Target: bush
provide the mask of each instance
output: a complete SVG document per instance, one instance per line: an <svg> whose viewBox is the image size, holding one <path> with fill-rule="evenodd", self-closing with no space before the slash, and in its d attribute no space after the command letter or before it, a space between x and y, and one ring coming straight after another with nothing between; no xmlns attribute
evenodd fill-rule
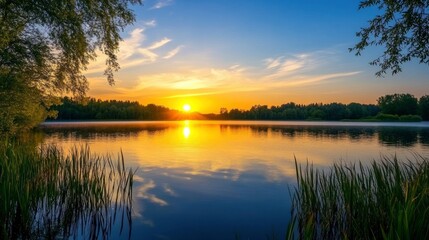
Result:
<svg viewBox="0 0 429 240"><path fill-rule="evenodd" d="M417 115L403 115L399 117L399 121L404 122L421 122L423 120L421 116Z"/></svg>
<svg viewBox="0 0 429 240"><path fill-rule="evenodd" d="M386 114L380 113L376 115L375 118L376 119L383 121L399 121L399 117L398 115Z"/></svg>

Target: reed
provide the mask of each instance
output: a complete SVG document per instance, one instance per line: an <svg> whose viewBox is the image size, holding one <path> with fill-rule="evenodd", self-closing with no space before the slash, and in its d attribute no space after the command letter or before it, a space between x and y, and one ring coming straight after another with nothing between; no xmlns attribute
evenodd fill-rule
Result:
<svg viewBox="0 0 429 240"><path fill-rule="evenodd" d="M74 147L67 153L55 146L46 146L37 148L17 143L13 141L5 140L0 143L0 239L51 239L76 237L92 239L108 238L114 226L119 224L122 232L124 225L128 224L130 229L131 219L133 171L125 167L123 155L119 154L118 158L115 162L110 156L98 156L91 154L88 146Z"/></svg>
<svg viewBox="0 0 429 240"><path fill-rule="evenodd" d="M375 161L366 166L360 163L354 164L335 164L328 170L316 169L308 163L304 167L296 163L297 185L293 193L292 219L287 232L286 239L423 239L429 239L429 160L417 155L415 160L411 161L401 162L395 157L384 157L379 161Z"/></svg>

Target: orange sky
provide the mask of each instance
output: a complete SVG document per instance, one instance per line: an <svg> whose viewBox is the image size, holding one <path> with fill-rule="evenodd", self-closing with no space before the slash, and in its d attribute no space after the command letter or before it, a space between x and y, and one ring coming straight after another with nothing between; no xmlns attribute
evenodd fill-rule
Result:
<svg viewBox="0 0 429 240"><path fill-rule="evenodd" d="M375 13L358 12L356 4L351 2L323 3L330 6L307 5L303 3L284 3L280 1L270 4L264 4L263 12L257 2L241 2L239 12L226 5L212 4L208 1L200 4L211 5L206 7L186 1L169 1L159 7L141 6L135 9L137 16L136 23L124 31L118 58L121 69L115 76L116 82L115 86L109 86L103 74L106 59L102 54L89 65L85 74L88 78L90 85L89 96L96 98L139 101L143 105L151 103L181 110L184 104L190 104L193 111L204 113L218 113L221 107L247 109L254 105L278 105L292 101L299 104L340 102L376 103L377 98L386 94L399 93L410 93L418 97L429 93L429 68L415 61L403 65L403 72L392 77L389 73L383 78L376 78L374 74L379 68L367 64L381 53L381 48L370 48L363 55L358 57L348 51L356 42L355 32ZM320 6L329 8L330 14L320 10Z"/></svg>

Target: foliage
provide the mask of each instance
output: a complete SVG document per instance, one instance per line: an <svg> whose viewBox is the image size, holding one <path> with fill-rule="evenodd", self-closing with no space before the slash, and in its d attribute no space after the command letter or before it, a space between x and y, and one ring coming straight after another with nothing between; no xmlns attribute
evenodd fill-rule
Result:
<svg viewBox="0 0 429 240"><path fill-rule="evenodd" d="M245 110L233 109L229 111L224 107L219 115L211 114L188 115L191 119L204 117L206 119L222 119L245 120L306 120L310 119L329 120L339 120L347 118L351 119L354 117L358 118L366 116L373 116L379 112L378 106L373 105L369 105L354 103L347 105L338 103L324 104L299 105L294 103L289 103L279 106L254 105L250 110ZM136 102L111 100L107 101L97 100L92 98L87 100L85 105L66 97L64 97L62 105L55 105L50 109L58 111L58 120L178 120L183 118L183 114L178 111L151 104L144 106Z"/></svg>
<svg viewBox="0 0 429 240"><path fill-rule="evenodd" d="M66 155L58 148L54 146L46 146L38 149L33 146L12 141L5 140L0 143L0 239L66 239L80 236L90 239L106 238L110 233L114 224L122 224L126 221L130 221L133 172L124 168L124 161L121 155L116 165L110 157L99 157L91 154L88 147L74 148ZM129 219L124 219L125 213Z"/></svg>
<svg viewBox="0 0 429 240"><path fill-rule="evenodd" d="M398 115L388 114L386 114L380 113L375 116L376 121L377 120L384 121L399 121L399 117Z"/></svg>
<svg viewBox="0 0 429 240"><path fill-rule="evenodd" d="M365 119L368 121L373 121L392 122L420 122L423 120L421 116L417 115L401 115L401 116L390 114L379 113L374 117L369 118Z"/></svg>
<svg viewBox="0 0 429 240"><path fill-rule="evenodd" d="M421 116L417 115L403 115L399 117L399 121L406 122L421 122L423 120Z"/></svg>
<svg viewBox="0 0 429 240"><path fill-rule="evenodd" d="M381 13L369 21L369 25L356 34L361 40L349 51L355 51L356 55L360 55L363 50L369 46L376 46L381 45L385 47L384 53L369 64L379 66L380 70L375 75L382 76L390 69L394 75L402 70L400 65L414 58L418 59L420 63L429 64L429 13L428 15L429 4L429 0L399 0L395 1L383 0L362 0L358 9L376 7Z"/></svg>
<svg viewBox="0 0 429 240"><path fill-rule="evenodd" d="M390 95L386 95L378 98L377 102L382 112L386 114L403 115L416 115L418 112L418 100L413 95L409 94L394 94Z"/></svg>
<svg viewBox="0 0 429 240"><path fill-rule="evenodd" d="M352 103L347 105L346 104L336 103L323 104L321 103L305 105L296 104L292 102L291 103L283 104L279 106L272 106L269 108L265 105L257 105L248 110L231 109L218 116L221 119L248 120L323 120L336 121L346 119L359 119L365 117L374 116L379 112L379 108L375 105L367 104Z"/></svg>
<svg viewBox="0 0 429 240"><path fill-rule="evenodd" d="M289 239L293 239L296 232L300 239L427 239L429 235L429 160L422 157L416 157L416 161L401 163L395 158L383 158L381 162L374 161L370 166L365 166L361 163L357 164L336 164L327 171L314 169L313 165L307 165L304 169L296 163L297 180L298 184L293 195L292 221L289 227ZM296 231L291 230L293 227Z"/></svg>
<svg viewBox="0 0 429 240"><path fill-rule="evenodd" d="M145 106L141 105L137 102L110 100L103 101L99 99L97 100L93 98L85 100L85 105L78 101L75 101L70 98L64 97L61 105L56 105L51 108L58 112L57 120L173 120L179 115L178 111L168 109L168 108L151 104Z"/></svg>
<svg viewBox="0 0 429 240"><path fill-rule="evenodd" d="M113 72L119 68L116 56L120 39L119 32L134 21L134 16L129 8L129 4L141 3L141 0L107 0L103 1L65 0L35 0L31 1L23 0L0 0L0 94L2 98L0 124L0 130L11 130L31 127L49 114L46 110L53 102L58 94L71 93L77 96L83 96L88 88L86 78L81 72L96 55L96 50L104 53L107 57L105 73L109 82L113 85ZM29 117L34 119L29 121Z"/></svg>
<svg viewBox="0 0 429 240"><path fill-rule="evenodd" d="M416 98L410 94L394 94L385 96L378 98L379 106L368 104L352 103L348 104L334 103L325 104L319 103L304 105L291 102L278 106L256 105L248 110L232 109L228 111L226 108L222 108L219 114L184 114L179 111L152 104L142 105L137 102L112 100L107 100L103 101L99 99L89 98L85 100L85 104L67 97L63 98L61 105L55 105L49 109L58 113L57 120L168 120L195 119L232 120L326 120L330 121L347 120L372 121L421 121L421 117L417 115L418 112L423 113L424 109L428 109L429 103L429 98L424 97L418 102Z"/></svg>
<svg viewBox="0 0 429 240"><path fill-rule="evenodd" d="M423 119L423 120L428 121L429 119L429 95L424 95L426 96L422 96L419 100L419 110L420 114Z"/></svg>
<svg viewBox="0 0 429 240"><path fill-rule="evenodd" d="M54 103L58 103L57 99L46 96L39 90L36 88L26 86L24 82L17 79L14 81L2 81L5 79L1 79L0 82L0 133L11 132L16 132L19 130L27 130L32 127L45 120L49 116L55 116L56 112L51 110L46 109Z"/></svg>

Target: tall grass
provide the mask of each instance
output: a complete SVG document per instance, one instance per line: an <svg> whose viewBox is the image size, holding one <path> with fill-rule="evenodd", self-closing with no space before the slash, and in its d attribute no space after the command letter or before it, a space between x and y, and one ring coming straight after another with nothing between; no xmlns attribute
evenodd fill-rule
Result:
<svg viewBox="0 0 429 240"><path fill-rule="evenodd" d="M131 220L133 172L125 167L122 153L115 162L110 156L101 157L91 154L88 146L78 148L74 147L67 153L54 146L47 146L39 148L28 146L5 140L0 143L0 239L48 239L84 237L90 239L108 238L114 225L120 224L121 232L124 224L130 224Z"/></svg>
<svg viewBox="0 0 429 240"><path fill-rule="evenodd" d="M295 162L298 185L294 192L292 212L292 220L288 228L287 240L296 238L303 239L429 239L429 163L428 159L418 156L415 161L399 162L396 157L389 158L385 157L378 161L374 161L370 166L365 166L360 163L356 164L334 164L332 168L327 171L319 170L308 164L303 167Z"/></svg>

